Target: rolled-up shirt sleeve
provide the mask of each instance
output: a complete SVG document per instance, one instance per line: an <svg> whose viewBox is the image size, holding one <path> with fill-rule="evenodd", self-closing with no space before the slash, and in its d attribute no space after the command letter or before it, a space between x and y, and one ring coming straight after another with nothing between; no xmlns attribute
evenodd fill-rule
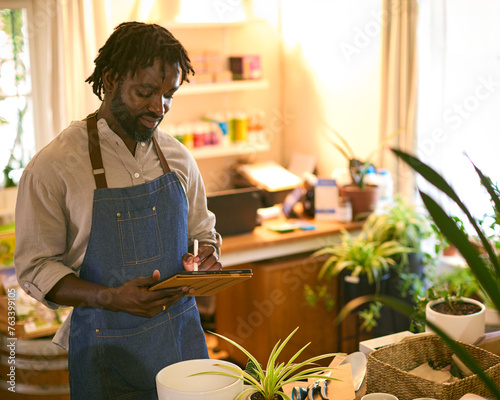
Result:
<svg viewBox="0 0 500 400"><path fill-rule="evenodd" d="M19 284L28 294L50 308L56 308L60 306L45 299L46 294L53 288L55 284L65 276L76 272L63 262L66 249L67 233L66 220L63 207L40 178L35 176L31 170L25 170L19 184L15 220L15 235L16 239L15 252L15 267Z"/></svg>

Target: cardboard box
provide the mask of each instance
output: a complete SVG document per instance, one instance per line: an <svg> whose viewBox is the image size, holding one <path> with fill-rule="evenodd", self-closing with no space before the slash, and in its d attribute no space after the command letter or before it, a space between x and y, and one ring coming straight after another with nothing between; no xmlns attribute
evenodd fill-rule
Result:
<svg viewBox="0 0 500 400"><path fill-rule="evenodd" d="M409 331L404 331L402 332L396 333L376 338L363 341L359 343L359 351L360 351L367 355L373 351L392 344L398 342L404 338L410 336L416 335Z"/></svg>
<svg viewBox="0 0 500 400"><path fill-rule="evenodd" d="M260 59L260 55L244 55L242 56L235 56L229 57L229 65L233 75L233 80L245 80L262 79L262 73Z"/></svg>

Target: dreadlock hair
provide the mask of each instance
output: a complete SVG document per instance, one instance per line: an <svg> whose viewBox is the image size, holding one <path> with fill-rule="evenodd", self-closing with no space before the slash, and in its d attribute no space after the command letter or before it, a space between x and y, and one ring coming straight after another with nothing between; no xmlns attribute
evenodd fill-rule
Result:
<svg viewBox="0 0 500 400"><path fill-rule="evenodd" d="M101 100L104 92L103 77L106 72L111 71L114 75L115 79L119 80L130 72L134 75L138 69L148 68L154 64L155 60L160 59L163 71L166 65L180 66L181 72L181 85L184 81L189 82L188 74L195 74L186 50L178 40L166 29L156 24L149 24L138 22L125 22L119 24L103 46L99 50L98 55L94 61L95 67L93 74L88 77L85 82L89 82L92 86L94 94Z"/></svg>

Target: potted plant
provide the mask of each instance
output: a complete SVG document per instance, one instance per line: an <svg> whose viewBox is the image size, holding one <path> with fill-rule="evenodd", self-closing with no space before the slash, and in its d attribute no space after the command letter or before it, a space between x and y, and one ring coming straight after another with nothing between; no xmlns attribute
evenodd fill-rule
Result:
<svg viewBox="0 0 500 400"><path fill-rule="evenodd" d="M478 338L484 334L485 330L485 322L486 308L484 304L478 300L472 298L464 297L460 286L457 291L455 286L444 287L431 287L427 289L426 295L418 299L415 308L416 312L412 326L412 330L429 332L434 331L427 325L427 321L437 326L445 332L453 339L467 343L474 344Z"/></svg>
<svg viewBox="0 0 500 400"><path fill-rule="evenodd" d="M257 400L291 400L289 396L283 391L283 387L288 384L303 380L311 379L324 380L337 380L328 374L333 369L329 367L316 366L308 367L320 360L336 356L336 353L331 353L318 356L308 359L302 362L295 362L300 355L309 344L307 344L303 347L287 362L278 363L277 359L284 348L298 329L298 326L281 344L279 340L274 347L270 355L265 370L258 362L246 349L234 341L222 335L215 333L213 334L227 341L243 352L248 358L248 362L246 368L242 371L238 368L229 365L221 364L216 366L229 370L227 372L217 371L203 372L198 374L211 374L228 376L242 380L249 388L243 390L234 400L246 399Z"/></svg>
<svg viewBox="0 0 500 400"><path fill-rule="evenodd" d="M379 242L362 230L356 237L347 232L343 232L340 244L327 246L315 252L312 257L326 258L318 275L319 283L316 288L305 287L306 298L309 304L313 305L328 292L325 288L329 280L337 275L341 278L340 295L341 307L345 304L356 297L368 294L380 294L382 290L382 285L389 277L390 268L396 265L395 257L402 254L413 251L395 241ZM375 326L380 307L372 306L357 312L363 319L362 328L368 331Z"/></svg>
<svg viewBox="0 0 500 400"><path fill-rule="evenodd" d="M423 266L428 264L433 259L433 255L426 251L423 246L424 242L431 237L436 238L435 231L427 214L421 210L414 204L407 202L399 196L396 196L393 203L389 206L384 208L380 213L370 215L365 224L363 230L370 239L382 243L388 241L395 241L404 247L411 248L413 251L409 253L404 253L400 255L397 265L408 272L416 273L421 276L423 272ZM439 252L440 248L435 248L435 253Z"/></svg>
<svg viewBox="0 0 500 400"><path fill-rule="evenodd" d="M349 198L351 202L353 219L358 220L365 218L375 210L378 197L378 189L375 184L366 182L366 178L370 170L374 168L372 160L377 153L381 149L396 136L399 134L399 130L380 143L374 151L363 161L356 155L345 138L337 131L329 125L325 123L326 126L336 139L327 136L327 140L345 157L348 162L348 169L351 180L350 184L344 185L340 188L340 196Z"/></svg>
<svg viewBox="0 0 500 400"><path fill-rule="evenodd" d="M441 249L439 238L433 225L425 210L418 207L414 204L406 201L401 196L396 196L392 204L385 207L379 212L370 215L364 225L362 230L368 239L381 243L393 241L413 251L394 255L394 264L390 270L390 276L386 294L397 298L415 307L416 299L425 294L425 269L434 264L437 259L435 255L440 253ZM375 332L380 336L409 329L412 322L409 318L396 312L389 308L383 307L380 318L390 320L392 324L385 324L379 328L380 332ZM431 243L436 243L434 247L430 246Z"/></svg>

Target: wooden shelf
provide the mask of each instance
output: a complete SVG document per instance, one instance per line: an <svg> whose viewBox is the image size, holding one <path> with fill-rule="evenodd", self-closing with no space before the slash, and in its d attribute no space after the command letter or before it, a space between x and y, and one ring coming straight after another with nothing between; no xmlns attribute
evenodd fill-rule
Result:
<svg viewBox="0 0 500 400"><path fill-rule="evenodd" d="M222 83L193 84L186 84L181 86L175 96L197 95L201 94L233 92L251 90L259 90L268 88L269 84L267 80L244 80L242 81L234 81Z"/></svg>
<svg viewBox="0 0 500 400"><path fill-rule="evenodd" d="M264 143L252 144L245 142L242 143L229 145L230 146L206 146L201 148L189 149L195 159L204 159L220 157L224 157L238 155L246 155L254 153L260 153L264 152L269 151L270 147L270 143Z"/></svg>

